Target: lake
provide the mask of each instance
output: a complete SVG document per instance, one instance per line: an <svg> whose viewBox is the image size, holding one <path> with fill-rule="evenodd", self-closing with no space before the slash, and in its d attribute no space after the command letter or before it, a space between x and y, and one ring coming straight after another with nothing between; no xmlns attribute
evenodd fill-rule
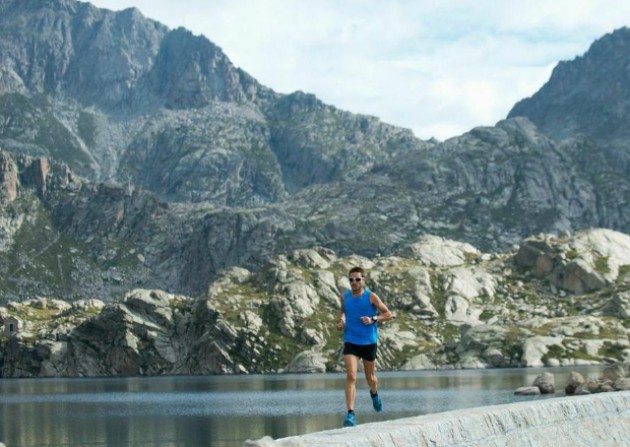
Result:
<svg viewBox="0 0 630 447"><path fill-rule="evenodd" d="M256 439L267 435L277 438L340 427L345 414L344 392L344 373L304 375L175 376L145 378L5 379L0 380L0 441L11 447L25 446L78 447L153 446L157 447L194 446L241 446L246 439ZM525 400L551 398L547 396L530 397L516 396L512 393L518 387L531 385L536 376L544 372L552 372L555 376L557 395L562 394L570 372L576 370L585 376L600 377L604 367L584 367L392 372L379 372L380 390L384 405L384 413L374 414L365 380L361 376L357 388L356 411L359 424L464 408L513 402Z"/></svg>

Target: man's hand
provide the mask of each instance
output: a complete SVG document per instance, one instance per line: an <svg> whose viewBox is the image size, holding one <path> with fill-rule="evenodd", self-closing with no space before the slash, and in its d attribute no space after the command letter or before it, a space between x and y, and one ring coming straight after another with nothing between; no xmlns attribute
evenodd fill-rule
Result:
<svg viewBox="0 0 630 447"><path fill-rule="evenodd" d="M375 323L375 322L372 317L366 316L364 316L360 318L363 324L366 325L370 325Z"/></svg>
<svg viewBox="0 0 630 447"><path fill-rule="evenodd" d="M345 323L344 319L339 319L339 320L336 326L337 328L337 330L342 330L344 328L345 324Z"/></svg>

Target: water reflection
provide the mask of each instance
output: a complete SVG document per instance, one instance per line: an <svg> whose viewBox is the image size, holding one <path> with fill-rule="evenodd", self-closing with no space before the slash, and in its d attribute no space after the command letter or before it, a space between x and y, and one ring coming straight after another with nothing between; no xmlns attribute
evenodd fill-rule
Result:
<svg viewBox="0 0 630 447"><path fill-rule="evenodd" d="M81 379L0 379L0 440L8 446L216 446L239 446L246 438L254 439L267 435L277 438L339 427L344 411L343 386L345 377L341 374L319 374L313 375L238 376ZM357 411L359 423L377 421L477 406L498 404L536 398L513 395L513 390L519 386L530 385L542 369L511 369L507 370L471 370L380 373L381 393L384 399L385 411L378 415L372 411L367 386L361 382L357 391ZM587 376L601 376L601 367L543 369L554 374L558 388L562 389L571 371L578 371Z"/></svg>

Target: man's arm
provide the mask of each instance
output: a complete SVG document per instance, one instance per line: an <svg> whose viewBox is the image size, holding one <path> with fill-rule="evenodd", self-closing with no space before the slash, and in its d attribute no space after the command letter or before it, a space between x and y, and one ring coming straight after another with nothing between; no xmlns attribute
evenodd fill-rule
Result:
<svg viewBox="0 0 630 447"><path fill-rule="evenodd" d="M394 317L392 313L379 297L375 293L371 292L370 295L370 300L372 304L380 313L377 318L377 323L381 323L385 321L391 321Z"/></svg>
<svg viewBox="0 0 630 447"><path fill-rule="evenodd" d="M342 330L344 328L345 324L345 314L343 304L343 295L339 295L340 305L340 315L339 320L337 324L337 328L338 330Z"/></svg>

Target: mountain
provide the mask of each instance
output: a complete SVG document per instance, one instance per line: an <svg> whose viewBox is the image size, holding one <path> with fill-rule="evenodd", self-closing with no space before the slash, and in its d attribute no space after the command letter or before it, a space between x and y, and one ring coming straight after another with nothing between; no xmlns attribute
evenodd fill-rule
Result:
<svg viewBox="0 0 630 447"><path fill-rule="evenodd" d="M381 122L376 118L342 111L307 93L278 94L233 65L217 45L182 28L173 30L146 18L136 9L112 12L71 0L0 0L0 184L5 192L0 210L0 301L21 300L41 295L56 298L116 300L132 288L160 289L173 294L204 295L222 270L235 266L257 271L271 259L294 250L324 247L344 256L390 255L428 234L466 242L487 251L508 249L534 233L567 233L598 226L630 233L629 207L630 182L622 160L627 151L620 136L613 142L571 132L571 139L539 123L535 115L513 117L442 142L417 140L410 131ZM623 44L606 44L627 38L620 30L601 39L582 59L590 59L594 48L603 59L624 59ZM550 112L543 122L578 113L578 107L567 103L568 110L539 106ZM570 65L585 77L606 64ZM625 121L622 116L610 124L622 136ZM544 98L559 70L535 98ZM605 112L610 104L603 101L600 114Z"/></svg>
<svg viewBox="0 0 630 447"><path fill-rule="evenodd" d="M570 61L560 62L554 69L548 82L534 96L519 101L509 113L507 117L526 116L543 131L557 139L563 139L584 135L602 143L625 143L630 137L630 129L626 126L630 110L630 74L627 68L630 58L630 28L621 28L596 40L585 54Z"/></svg>
<svg viewBox="0 0 630 447"><path fill-rule="evenodd" d="M553 71L551 78L536 94L517 103L509 113L508 117L524 116L528 118L545 133L557 139L563 139L581 136L594 140L601 148L597 158L589 157L581 161L589 165L589 170L599 170L598 175L608 174L612 177L627 177L630 172L630 129L627 124L630 113L630 74L627 69L630 62L630 29L624 27L602 37L594 42L584 55L573 60L559 63Z"/></svg>
<svg viewBox="0 0 630 447"><path fill-rule="evenodd" d="M414 139L411 132L380 123L377 119L341 112L306 94L280 95L263 86L242 70L234 67L222 50L203 36L196 36L182 28L172 30L144 17L134 8L115 13L72 0L36 1L4 0L0 7L0 58L3 62L0 83L3 101L0 105L0 148L30 155L52 157L65 162L79 174L96 181L133 182L170 201L203 202L234 206L276 202L302 187L339 178L351 156L363 157L364 163L352 172L363 172L392 153L424 144Z"/></svg>

